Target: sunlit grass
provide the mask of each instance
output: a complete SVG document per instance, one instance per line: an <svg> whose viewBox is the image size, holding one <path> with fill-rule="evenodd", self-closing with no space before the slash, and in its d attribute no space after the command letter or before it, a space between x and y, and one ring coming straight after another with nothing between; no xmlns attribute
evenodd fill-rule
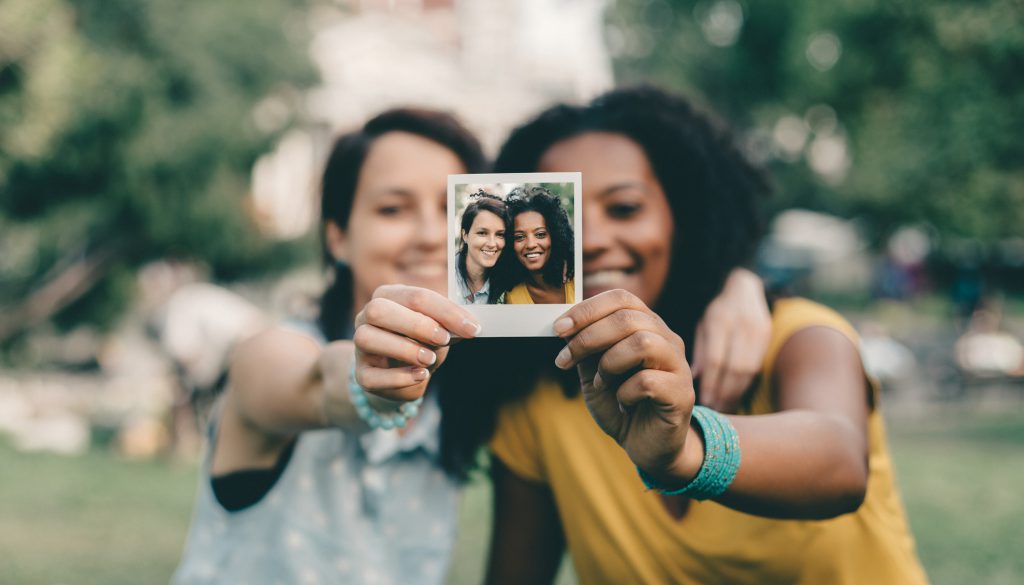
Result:
<svg viewBox="0 0 1024 585"><path fill-rule="evenodd" d="M77 458L20 454L0 442L0 582L23 585L64 583L108 585L167 582L178 560L186 532L196 485L195 466L163 462L129 462L99 450ZM889 424L898 477L922 560L935 585L1017 583L1024 570L1024 557L1019 551L1024 505L1024 417L1012 415L966 417L949 414L938 419ZM460 585L480 582L487 545L490 519L489 488L480 480L468 489L463 503L462 528L450 581ZM564 570L559 583L572 583L571 571Z"/></svg>

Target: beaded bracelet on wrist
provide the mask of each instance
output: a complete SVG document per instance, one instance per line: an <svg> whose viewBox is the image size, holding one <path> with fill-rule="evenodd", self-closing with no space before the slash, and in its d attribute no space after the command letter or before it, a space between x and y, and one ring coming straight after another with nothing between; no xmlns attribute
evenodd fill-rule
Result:
<svg viewBox="0 0 1024 585"><path fill-rule="evenodd" d="M740 464L741 456L737 432L727 418L711 409L701 406L694 406L692 414L693 420L697 423L704 440L704 460L697 474L687 485L677 489L669 489L661 486L647 474L637 467L639 474L646 488L657 490L666 495L684 495L697 500L704 500L714 498L724 493L732 483Z"/></svg>
<svg viewBox="0 0 1024 585"><path fill-rule="evenodd" d="M371 405L364 390L356 381L354 366L349 375L349 393L350 399L359 417L373 429L381 428L386 430L405 427L408 421L416 416L423 401L423 397L403 404L394 413L380 413Z"/></svg>

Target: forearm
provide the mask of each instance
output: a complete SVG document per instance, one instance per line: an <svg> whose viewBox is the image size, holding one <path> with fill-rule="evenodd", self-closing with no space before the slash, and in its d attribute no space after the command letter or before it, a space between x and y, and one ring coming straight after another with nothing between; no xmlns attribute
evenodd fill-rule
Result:
<svg viewBox="0 0 1024 585"><path fill-rule="evenodd" d="M255 431L274 437L289 437L303 431L331 426L363 430L368 427L359 419L349 397L348 382L354 351L352 341L336 341L323 346L295 334L276 331L258 336L240 347L232 362L227 408L235 410L240 420Z"/></svg>
<svg viewBox="0 0 1024 585"><path fill-rule="evenodd" d="M809 411L791 410L767 415L727 417L736 430L740 445L741 463L732 484L716 501L733 509L760 516L789 519L825 519L856 510L864 498L868 475L866 449L862 436L849 422L839 417ZM687 445L676 464L676 481L683 484L695 475L703 461L703 442L697 430L691 427L686 441Z"/></svg>

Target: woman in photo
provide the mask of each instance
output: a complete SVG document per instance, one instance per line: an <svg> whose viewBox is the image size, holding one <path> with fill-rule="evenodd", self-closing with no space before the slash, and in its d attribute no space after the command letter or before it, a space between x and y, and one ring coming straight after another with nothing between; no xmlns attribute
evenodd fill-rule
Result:
<svg viewBox="0 0 1024 585"><path fill-rule="evenodd" d="M512 227L512 239L515 262L509 262L514 282L519 282L505 295L505 304L571 304L575 299L574 233L571 222L560 200L543 187L536 186L528 188L518 188L509 193L507 201Z"/></svg>
<svg viewBox="0 0 1024 585"><path fill-rule="evenodd" d="M459 297L464 304L495 304L503 291L498 277L494 270L505 248L509 221L505 203L498 197L481 190L470 196L471 202L466 206L461 219L460 239L462 243L456 255L457 284Z"/></svg>

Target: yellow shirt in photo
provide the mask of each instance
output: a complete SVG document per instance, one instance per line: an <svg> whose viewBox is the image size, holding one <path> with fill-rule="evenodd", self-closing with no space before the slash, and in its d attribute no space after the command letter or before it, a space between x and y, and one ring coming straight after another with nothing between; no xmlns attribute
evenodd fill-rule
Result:
<svg viewBox="0 0 1024 585"><path fill-rule="evenodd" d="M507 292L505 296L505 304L535 304L526 284L520 283ZM565 294L565 304L573 304L575 296L574 280L569 280L563 286Z"/></svg>

